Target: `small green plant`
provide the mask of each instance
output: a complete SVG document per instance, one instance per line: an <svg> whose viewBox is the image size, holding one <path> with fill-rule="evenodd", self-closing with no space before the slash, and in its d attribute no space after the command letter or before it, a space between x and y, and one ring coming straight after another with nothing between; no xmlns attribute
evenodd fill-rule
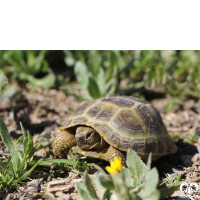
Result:
<svg viewBox="0 0 200 200"><path fill-rule="evenodd" d="M91 181L87 173L88 172L84 172L84 183L77 183L77 188L81 196L85 200L93 199L100 200L110 199L135 200L155 200L162 199L166 197L171 195L179 186L175 185L168 188L158 189L158 185L159 181L158 173L156 168L150 169L151 159L151 155L150 155L146 166L141 159L133 150L129 149L127 153L127 161L126 159L127 168L120 167L119 162L115 159L111 164L111 168L106 168L110 174L106 174L101 168L95 165L94 166L99 170L99 174L94 177L93 181ZM94 189L98 187L98 192Z"/></svg>
<svg viewBox="0 0 200 200"><path fill-rule="evenodd" d="M72 166L72 168L77 170L79 172L83 172L86 171L84 170L89 171L89 168L92 167L92 164L89 163L85 160L79 160L74 157L76 156L72 156L72 159L74 162Z"/></svg>
<svg viewBox="0 0 200 200"><path fill-rule="evenodd" d="M8 83L8 82L7 78L4 73L0 72L0 97L3 93L4 86Z"/></svg>
<svg viewBox="0 0 200 200"><path fill-rule="evenodd" d="M173 132L171 133L170 134L170 135L173 141L176 142L181 138L184 137L180 134L177 134Z"/></svg>
<svg viewBox="0 0 200 200"><path fill-rule="evenodd" d="M65 51L66 56L65 61L68 66L74 66L74 70L77 80L81 85L83 90L87 90L91 98L95 99L104 96L110 96L116 93L123 95L130 95L135 92L142 92L145 90L150 90L165 94L175 99L179 99L180 96L185 98L189 95L196 97L199 97L197 84L199 80L200 71L198 66L200 62L199 55L199 51L151 51L144 50L140 51Z"/></svg>
<svg viewBox="0 0 200 200"><path fill-rule="evenodd" d="M174 186L182 184L181 183L181 176L179 173L178 175L172 176L170 176L164 179L164 180L160 185L160 186L164 184L166 184L170 186Z"/></svg>
<svg viewBox="0 0 200 200"><path fill-rule="evenodd" d="M130 59L132 55L129 51L97 51L91 50L93 51L64 51L65 55L65 62L67 66L74 67L74 72L77 80L80 85L82 90L86 90L89 94L91 99L96 99L105 96L109 96L113 95L116 91L118 86L118 78L119 80L118 73L127 63Z"/></svg>
<svg viewBox="0 0 200 200"><path fill-rule="evenodd" d="M5 88L5 85L8 84L8 80L4 73L3 74L0 70L0 96L3 97L11 97L15 94L16 90L17 89L13 86L11 86L7 88Z"/></svg>
<svg viewBox="0 0 200 200"><path fill-rule="evenodd" d="M191 144L194 144L196 142L199 137L198 135L192 134L188 136L187 136L185 140L187 142Z"/></svg>
<svg viewBox="0 0 200 200"><path fill-rule="evenodd" d="M167 112L171 112L175 109L173 108L178 105L178 97L171 96L173 97L169 97L170 100L168 104L165 108L165 109Z"/></svg>
<svg viewBox="0 0 200 200"><path fill-rule="evenodd" d="M33 144L33 140L29 132L26 134L22 124L21 125L20 123L23 135L17 140L13 142L8 131L6 126L1 118L0 119L0 134L3 141L5 145L8 149L10 152L8 159L3 162L0 162L0 188L16 188L16 184L28 178L28 177L35 168L40 162L42 160L38 160L32 168L27 171L27 164L29 160L30 160L37 149L38 149L39 143L34 146ZM23 144L23 152L21 153L18 148L18 147L19 142Z"/></svg>
<svg viewBox="0 0 200 200"><path fill-rule="evenodd" d="M76 94L73 90L84 90L88 92L89 96L90 99L95 99L104 96L111 96L116 94L123 95L134 95L137 93L142 96L145 91L152 91L158 93L165 94L173 98L199 98L200 96L199 90L200 74L200 70L199 66L200 62L200 51L176 50L164 50L160 51L156 50L146 50L124 51L117 50L105 51L86 51L82 50L74 51L60 51L58 58L58 62L65 62L66 66L61 73L55 76L52 72L48 64L47 59L57 52L53 51L22 51L0 51L0 68L7 74L25 83L28 82L34 87L38 86L45 87L50 87L54 85L56 77L57 79L56 84L60 84L63 91L68 94ZM75 84L73 77L73 71L79 84ZM53 66L51 65L52 69L55 69L57 64ZM69 84L71 80L74 84Z"/></svg>
<svg viewBox="0 0 200 200"><path fill-rule="evenodd" d="M69 154L71 158L71 160L62 159L67 161L65 163L64 162L62 167L69 170L76 169L77 171L82 173L83 172L86 170L87 171L89 171L89 168L92 167L92 164L89 163L85 160L80 160L75 157L72 152L71 150L69 153Z"/></svg>
<svg viewBox="0 0 200 200"><path fill-rule="evenodd" d="M5 72L6 73L10 73L13 77L25 82L29 82L35 89L36 86L45 87L52 87L55 81L55 77L48 66L48 64L46 60L45 61L45 56L48 51L43 50L39 51L27 50L28 51L17 50L13 50L11 51L2 51L0 52L1 58L0 63L3 67L2 68ZM41 78L36 78L37 73L38 74L41 73L45 75Z"/></svg>

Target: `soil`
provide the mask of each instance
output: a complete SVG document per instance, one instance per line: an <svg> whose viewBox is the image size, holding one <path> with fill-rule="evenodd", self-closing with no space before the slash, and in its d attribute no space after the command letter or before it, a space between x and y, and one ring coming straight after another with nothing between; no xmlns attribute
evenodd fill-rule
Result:
<svg viewBox="0 0 200 200"><path fill-rule="evenodd" d="M81 101L72 96L66 96L60 91L49 89L45 89L37 88L35 91L30 89L18 89L18 92L11 98L0 98L0 116L4 121L14 141L21 136L20 121L26 130L29 130L34 139L35 144L39 141L43 141L39 150L34 154L35 159L44 158L53 158L52 148L52 144L55 137L59 132L59 127L61 127L70 114L80 105ZM160 113L167 128L178 148L177 154L165 156L151 164L158 169L161 181L167 177L172 179L180 173L181 180L190 183L200 181L200 120L200 101L189 100L174 106L172 112L166 112L165 107L170 103L170 99L165 98L163 99L156 99L151 102ZM53 165L48 165L41 167L37 167L32 174L39 175L46 175L46 178L34 179L28 179L26 184L19 185L20 191L16 192L12 191L6 191L0 194L0 198L13 199L17 198L20 199L43 199L47 198L76 200L81 199L74 183L83 181L83 174L74 169L70 170L57 170ZM0 160L6 159L9 154L2 141L0 141ZM177 190L170 198L183 199L184 194ZM97 171L91 169L88 175L92 178ZM101 162L103 167L108 163Z"/></svg>

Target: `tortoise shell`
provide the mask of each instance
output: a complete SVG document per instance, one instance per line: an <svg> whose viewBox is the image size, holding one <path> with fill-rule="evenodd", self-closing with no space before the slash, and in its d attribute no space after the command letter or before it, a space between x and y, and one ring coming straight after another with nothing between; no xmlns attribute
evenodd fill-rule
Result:
<svg viewBox="0 0 200 200"><path fill-rule="evenodd" d="M174 153L176 152L176 147L169 134L168 133L160 115L156 109L149 103L143 100L130 96L117 96L115 97L107 97L101 98L96 100L83 103L69 118L65 123L62 129L66 129L80 125L84 125L89 126L95 129L103 138L107 143L120 150L126 152L130 148L132 149L144 159L142 160L146 160L150 152L152 152L153 160L155 160L164 155Z"/></svg>

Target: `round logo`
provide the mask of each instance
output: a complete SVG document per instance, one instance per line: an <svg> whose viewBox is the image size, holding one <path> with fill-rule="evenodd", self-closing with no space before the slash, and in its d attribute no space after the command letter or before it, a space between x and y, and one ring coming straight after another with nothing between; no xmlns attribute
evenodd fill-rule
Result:
<svg viewBox="0 0 200 200"><path fill-rule="evenodd" d="M189 184L185 182L183 182L180 186L180 191L184 193L187 197L195 197L195 194L198 190L198 184L193 182L194 183Z"/></svg>

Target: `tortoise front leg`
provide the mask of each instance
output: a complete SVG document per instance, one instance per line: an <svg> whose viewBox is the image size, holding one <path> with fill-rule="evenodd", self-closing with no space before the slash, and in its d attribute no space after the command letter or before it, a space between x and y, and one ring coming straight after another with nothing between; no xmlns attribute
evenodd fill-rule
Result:
<svg viewBox="0 0 200 200"><path fill-rule="evenodd" d="M114 157L121 157L122 161L122 164L125 168L126 164L126 158L125 153L111 146L110 146L106 152L104 154L103 150L100 154L100 159L106 160L110 162L111 161L112 161Z"/></svg>
<svg viewBox="0 0 200 200"><path fill-rule="evenodd" d="M67 158L67 155L69 151L72 147L76 145L76 142L75 137L73 133L73 131L68 130L64 130L60 132L55 139L53 145L53 152L55 156L55 157L60 158Z"/></svg>
<svg viewBox="0 0 200 200"><path fill-rule="evenodd" d="M109 162L112 161L114 157L121 157L122 161L122 164L125 168L126 164L125 165L126 158L125 153L124 153L121 151L111 146L108 148L103 149L101 152L93 151L85 151L80 148L81 147L75 146L71 149L74 151L77 153L78 153L87 157L99 159L101 159Z"/></svg>

